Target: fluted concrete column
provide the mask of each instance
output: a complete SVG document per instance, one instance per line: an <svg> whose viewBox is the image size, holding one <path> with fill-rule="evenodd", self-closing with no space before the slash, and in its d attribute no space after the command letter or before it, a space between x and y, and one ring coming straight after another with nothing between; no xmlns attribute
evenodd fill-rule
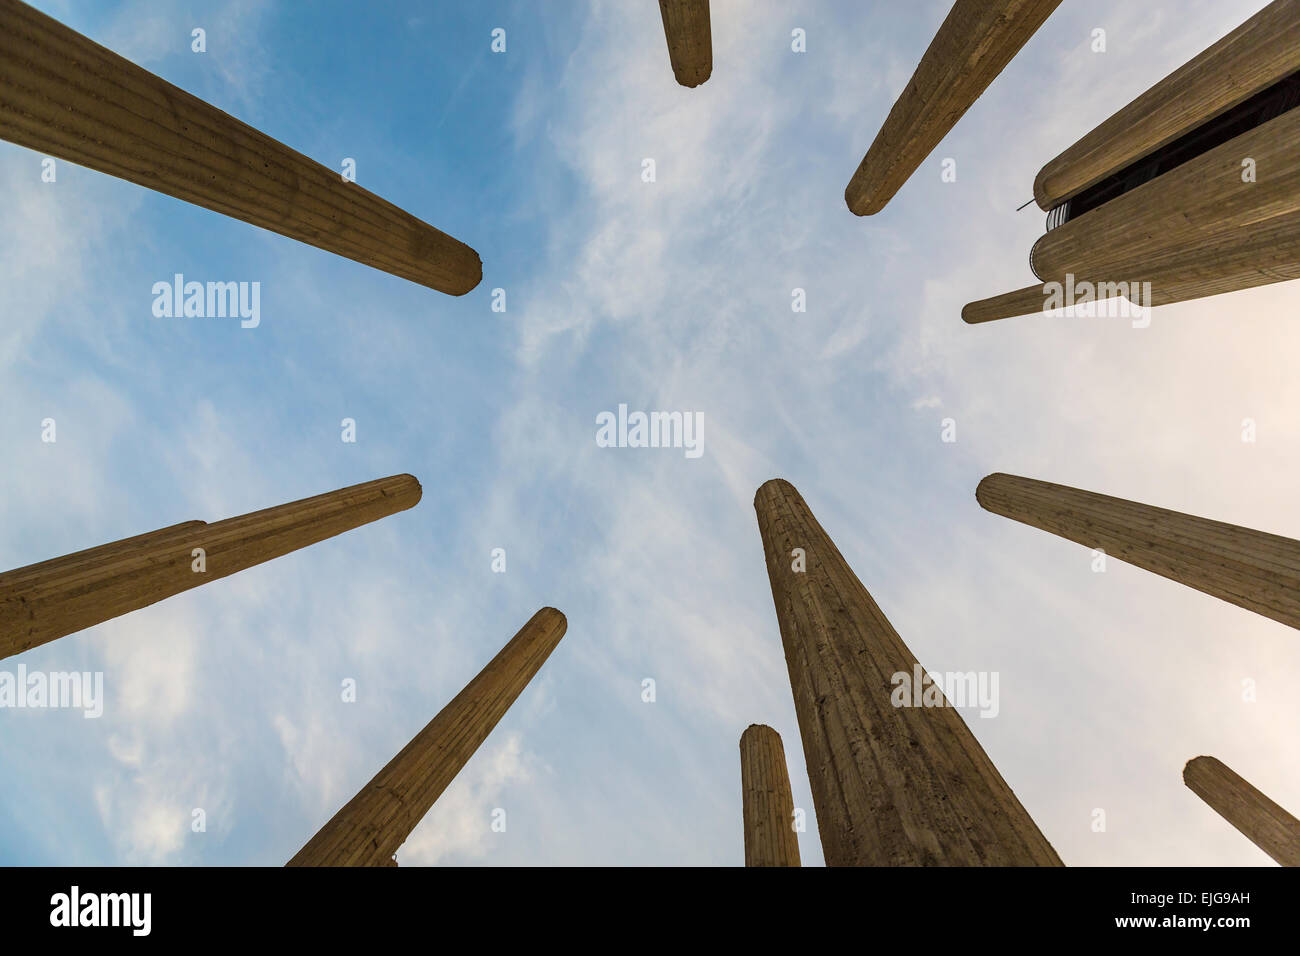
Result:
<svg viewBox="0 0 1300 956"><path fill-rule="evenodd" d="M1300 228L1300 172L1293 158L1300 139L1300 110L1291 110L1206 152L1042 236L1032 248L1031 263L1036 275L1044 281L1064 279L1067 274L1094 280L1123 281L1140 280L1163 268L1204 266L1212 274L1224 251L1258 239L1258 232L1284 222L1290 235ZM1255 177L1244 177L1243 160L1255 160Z"/></svg>
<svg viewBox="0 0 1300 956"><path fill-rule="evenodd" d="M1088 547L1293 627L1300 627L1300 541L1247 528L1044 481L999 473L987 476L977 485L976 498L985 510L1034 526Z"/></svg>
<svg viewBox="0 0 1300 956"><path fill-rule="evenodd" d="M17 0L0 0L0 138L127 180L452 295L470 291L481 280L481 262L475 250L342 177L341 169L329 169L158 77Z"/></svg>
<svg viewBox="0 0 1300 956"><path fill-rule="evenodd" d="M1300 0L1277 0L1128 104L1044 166L1035 179L1034 196L1042 210L1050 209L1234 107L1300 69Z"/></svg>
<svg viewBox="0 0 1300 956"><path fill-rule="evenodd" d="M749 867L798 867L800 862L797 834L794 828L794 804L781 736L772 727L754 724L749 726L740 738L742 805L744 831L745 865Z"/></svg>
<svg viewBox="0 0 1300 956"><path fill-rule="evenodd" d="M538 611L484 669L289 861L288 866L391 866L394 854L532 679L565 633L567 619L557 609L546 607Z"/></svg>
<svg viewBox="0 0 1300 956"><path fill-rule="evenodd" d="M709 0L659 0L662 20L674 76L680 85L693 88L702 84L710 78L713 65Z"/></svg>
<svg viewBox="0 0 1300 956"><path fill-rule="evenodd" d="M894 706L895 675L914 676L920 665L790 483L775 478L759 488L754 501L790 678L825 859L828 865L1061 865L1058 856L1005 782L957 712L938 694L942 706Z"/></svg>
<svg viewBox="0 0 1300 956"><path fill-rule="evenodd" d="M1131 299L1149 285L1150 305L1162 305L1300 278L1300 170L1292 157L1300 138L1300 110L1291 110L1046 233L1031 249L1031 268L1041 280L1079 289L1087 282L1098 301L1121 295ZM1049 297L1041 284L968 304L963 310L964 321L974 323L1043 311ZM1243 181L1244 159L1255 160L1254 178Z"/></svg>
<svg viewBox="0 0 1300 956"><path fill-rule="evenodd" d="M410 475L396 475L210 524L196 520L0 574L0 659L92 626L414 506L422 497L419 482Z"/></svg>
<svg viewBox="0 0 1300 956"><path fill-rule="evenodd" d="M130 553L141 548L156 546L170 539L183 537L206 525L203 520L189 520L157 530L134 536L29 565L0 574L0 580L15 580L18 575L30 578L38 574L42 576L72 568L98 565L110 558Z"/></svg>
<svg viewBox="0 0 1300 956"><path fill-rule="evenodd" d="M862 217L880 211L1055 9L1061 0L957 0L922 58L908 85L904 89L844 192L849 210Z"/></svg>
<svg viewBox="0 0 1300 956"><path fill-rule="evenodd" d="M1300 866L1300 821L1217 759L1209 756L1200 756L1189 761L1184 768L1183 777L1185 784L1214 810L1269 856L1283 866Z"/></svg>
<svg viewBox="0 0 1300 956"><path fill-rule="evenodd" d="M962 308L962 320L969 324L977 324L1017 316L1034 314L1042 312L1048 299L1048 292L1041 283L969 303Z"/></svg>

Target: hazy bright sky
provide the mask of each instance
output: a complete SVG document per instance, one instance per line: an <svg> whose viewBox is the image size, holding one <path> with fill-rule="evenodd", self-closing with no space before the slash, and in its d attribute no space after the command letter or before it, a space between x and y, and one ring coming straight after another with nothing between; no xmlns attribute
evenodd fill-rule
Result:
<svg viewBox="0 0 1300 956"><path fill-rule="evenodd" d="M951 4L713 1L714 75L695 91L675 84L655 2L61 2L36 5L90 37L332 168L354 157L360 184L475 247L485 261L482 285L457 299L130 184L59 161L56 183L42 183L40 154L0 142L0 568L12 568L195 517L213 521L401 471L425 487L419 507L0 663L0 669L104 671L105 714L0 709L0 862L35 864L282 864L482 667L539 606L560 607L570 630L549 661L397 856L402 864L740 864L742 858L738 739L748 723L770 723L784 738L797 807L813 809L751 498L766 478L791 479L918 658L931 670L999 673L999 716L963 716L1067 865L1258 864L1269 860L1181 784L1184 761L1212 753L1293 812L1299 810L1300 649L1293 630L1116 561L1096 575L1088 549L980 510L973 490L987 472L1022 473L1298 538L1300 288L1293 282L1156 310L1146 330L1123 318L1019 318L971 328L959 320L962 304L1031 282L1027 256L1044 218L1028 201L1035 172L1064 147L1264 5L1256 0L1067 0L879 216L860 220L845 209L842 190ZM154 318L151 286L180 272L190 279L261 282L261 321ZM619 407L703 413L704 451L596 447L596 415ZM800 838L805 864L822 862L813 827ZM192 28L206 29L208 53L190 52ZM341 442L341 419L356 419L357 443ZM507 30L507 52L489 51L493 28ZM491 312L491 289L507 290L507 312ZM492 573L491 549L506 549L507 573ZM957 160L957 182L940 182L943 158ZM807 53L790 51L793 28L807 31ZM792 289L806 289L807 313L791 312ZM1242 419L1257 421L1258 442L1241 442ZM57 443L40 441L44 418L57 420ZM493 809L507 810L507 832L491 832ZM957 442L941 442L942 419L956 420ZM1107 52L1090 50L1096 27L1107 30Z"/></svg>

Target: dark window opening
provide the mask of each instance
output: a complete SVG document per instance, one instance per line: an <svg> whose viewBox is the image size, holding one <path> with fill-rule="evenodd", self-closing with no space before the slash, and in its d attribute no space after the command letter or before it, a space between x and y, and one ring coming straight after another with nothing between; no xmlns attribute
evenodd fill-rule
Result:
<svg viewBox="0 0 1300 956"><path fill-rule="evenodd" d="M1049 231L1130 191L1236 137L1267 122L1300 105L1300 71L1297 71L1207 122L1082 191L1054 208L1047 214L1047 227Z"/></svg>

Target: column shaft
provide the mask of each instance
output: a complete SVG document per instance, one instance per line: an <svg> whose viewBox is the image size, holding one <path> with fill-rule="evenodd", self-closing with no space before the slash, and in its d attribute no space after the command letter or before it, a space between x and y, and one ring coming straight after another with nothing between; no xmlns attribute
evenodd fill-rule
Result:
<svg viewBox="0 0 1300 956"><path fill-rule="evenodd" d="M484 669L289 861L288 866L389 866L397 850L504 715L562 638L567 626L563 613L547 606L538 611Z"/></svg>
<svg viewBox="0 0 1300 956"><path fill-rule="evenodd" d="M680 85L693 88L702 84L710 78L713 65L709 0L659 0L660 10L674 76Z"/></svg>
<svg viewBox="0 0 1300 956"><path fill-rule="evenodd" d="M1159 306L1237 291L1276 282L1300 279L1300 213L1274 218L1257 228L1234 234L1200 246L1194 256L1158 268L1144 267L1131 277L1093 283L1096 299L1100 303L1121 294L1132 302L1134 294L1143 299L1142 305ZM962 317L967 323L975 324L1017 316L1043 313L1050 300L1049 290L1041 283L1015 291L969 303L963 308Z"/></svg>
<svg viewBox="0 0 1300 956"><path fill-rule="evenodd" d="M1243 246L1265 250L1260 234L1268 230L1271 243L1300 236L1300 169L1293 159L1300 137L1300 108L1287 112L1048 232L1034 244L1030 261L1035 274L1044 281L1064 279L1068 273L1079 279L1116 282L1149 279L1153 274L1196 269L1208 279L1220 275L1225 254ZM1255 161L1255 178L1243 180L1247 158Z"/></svg>
<svg viewBox="0 0 1300 956"><path fill-rule="evenodd" d="M955 710L942 700L943 706L893 706L896 675L914 676L918 663L791 484L773 479L758 489L755 505L792 688L825 858L828 865L1061 865L1058 857ZM802 549L806 570L795 570L794 549Z"/></svg>
<svg viewBox="0 0 1300 956"><path fill-rule="evenodd" d="M1046 211L1241 103L1300 69L1300 0L1277 0L1124 107L1043 167L1034 183L1035 200Z"/></svg>
<svg viewBox="0 0 1300 956"><path fill-rule="evenodd" d="M422 497L419 482L410 475L397 475L210 524L191 522L0 574L0 659L95 625L414 506ZM195 570L194 549L203 549L203 570Z"/></svg>
<svg viewBox="0 0 1300 956"><path fill-rule="evenodd" d="M940 28L845 190L845 200L851 212L863 217L880 211L1055 9L1061 0L957 0Z"/></svg>
<svg viewBox="0 0 1300 956"><path fill-rule="evenodd" d="M975 496L984 509L1047 531L1178 582L1293 627L1300 627L1300 541L1251 529L1048 482L1004 474L992 474L980 481Z"/></svg>
<svg viewBox="0 0 1300 956"><path fill-rule="evenodd" d="M1018 316L1036 314L1043 312L1048 294L1041 283L969 303L962 308L962 320L969 324L976 324Z"/></svg>
<svg viewBox="0 0 1300 956"><path fill-rule="evenodd" d="M781 736L772 728L765 725L750 725L740 738L743 825L744 829L745 865L749 867L800 866L797 833L794 829L794 805Z"/></svg>
<svg viewBox="0 0 1300 956"><path fill-rule="evenodd" d="M195 529L205 526L206 522L199 520L190 520L153 531L90 548L5 572L0 577L6 583L11 585L21 580L35 580L55 572L63 572L75 567L99 565L106 559L132 553L152 547L171 539L183 537L192 533Z"/></svg>
<svg viewBox="0 0 1300 956"><path fill-rule="evenodd" d="M1300 866L1300 821L1217 759L1209 756L1200 756L1188 762L1184 768L1183 777L1185 784L1214 810L1278 863L1284 866Z"/></svg>
<svg viewBox="0 0 1300 956"><path fill-rule="evenodd" d="M340 169L329 169L136 65L17 0L0 0L0 137L46 154L104 172L450 294L462 295L481 281L481 262L475 250L344 178Z"/></svg>

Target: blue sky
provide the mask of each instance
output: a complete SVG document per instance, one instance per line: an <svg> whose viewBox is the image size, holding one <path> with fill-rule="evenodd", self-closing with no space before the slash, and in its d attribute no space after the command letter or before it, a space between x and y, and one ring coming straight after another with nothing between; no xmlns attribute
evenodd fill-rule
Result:
<svg viewBox="0 0 1300 956"><path fill-rule="evenodd" d="M1181 785L1182 763L1212 753L1292 811L1300 808L1300 766L1287 758L1300 712L1294 631L1117 562L1094 575L1088 550L979 510L973 489L992 470L1025 474L1299 537L1296 287L1289 283L1156 310L1148 330L1118 319L1025 318L968 328L959 319L962 304L1029 283L1028 251L1044 224L1035 206L1017 214L1042 163L1264 4L1232 1L1065 3L882 213L862 220L846 211L841 192L949 4L713 2L714 74L696 91L675 85L654 3L304 3L220 2L37 3L43 11L330 167L354 157L360 184L475 247L485 261L482 285L457 299L62 161L56 183L41 183L40 154L0 142L0 568L18 566L191 518L218 519L403 471L424 485L418 508L5 661L4 668L103 670L106 713L0 710L0 861L29 864L281 864L425 724L541 605L563 609L570 630L535 680L397 856L403 864L739 864L741 851L738 737L750 722L771 723L784 737L797 807L812 808L751 497L768 477L792 480L918 658L930 669L998 671L1000 714L966 721L1067 864L1260 864L1268 860ZM197 280L260 281L262 321L154 318L150 287L178 272ZM702 412L705 452L596 447L596 415L619 407ZM805 864L822 862L814 828L800 838ZM193 27L207 30L207 54L189 51ZM807 54L790 51L792 28L807 30ZM1258 421L1258 442L1239 441L1244 417ZM957 159L957 182L940 182L942 158ZM357 420L357 443L340 441L341 419ZM507 30L507 52L489 52L494 27ZM41 443L42 419L56 419L58 442ZM491 312L491 289L506 289L507 312ZM791 312L793 288L806 289L808 312ZM1106 53L1089 49L1095 27L1107 29ZM507 810L506 833L491 832L493 808ZM956 420L957 442L940 441L942 419ZM207 832L191 832L192 809L205 809ZM496 547L507 550L507 573L491 572ZM342 680L357 681L356 703L341 701ZM656 159L656 182L641 182L644 158Z"/></svg>

